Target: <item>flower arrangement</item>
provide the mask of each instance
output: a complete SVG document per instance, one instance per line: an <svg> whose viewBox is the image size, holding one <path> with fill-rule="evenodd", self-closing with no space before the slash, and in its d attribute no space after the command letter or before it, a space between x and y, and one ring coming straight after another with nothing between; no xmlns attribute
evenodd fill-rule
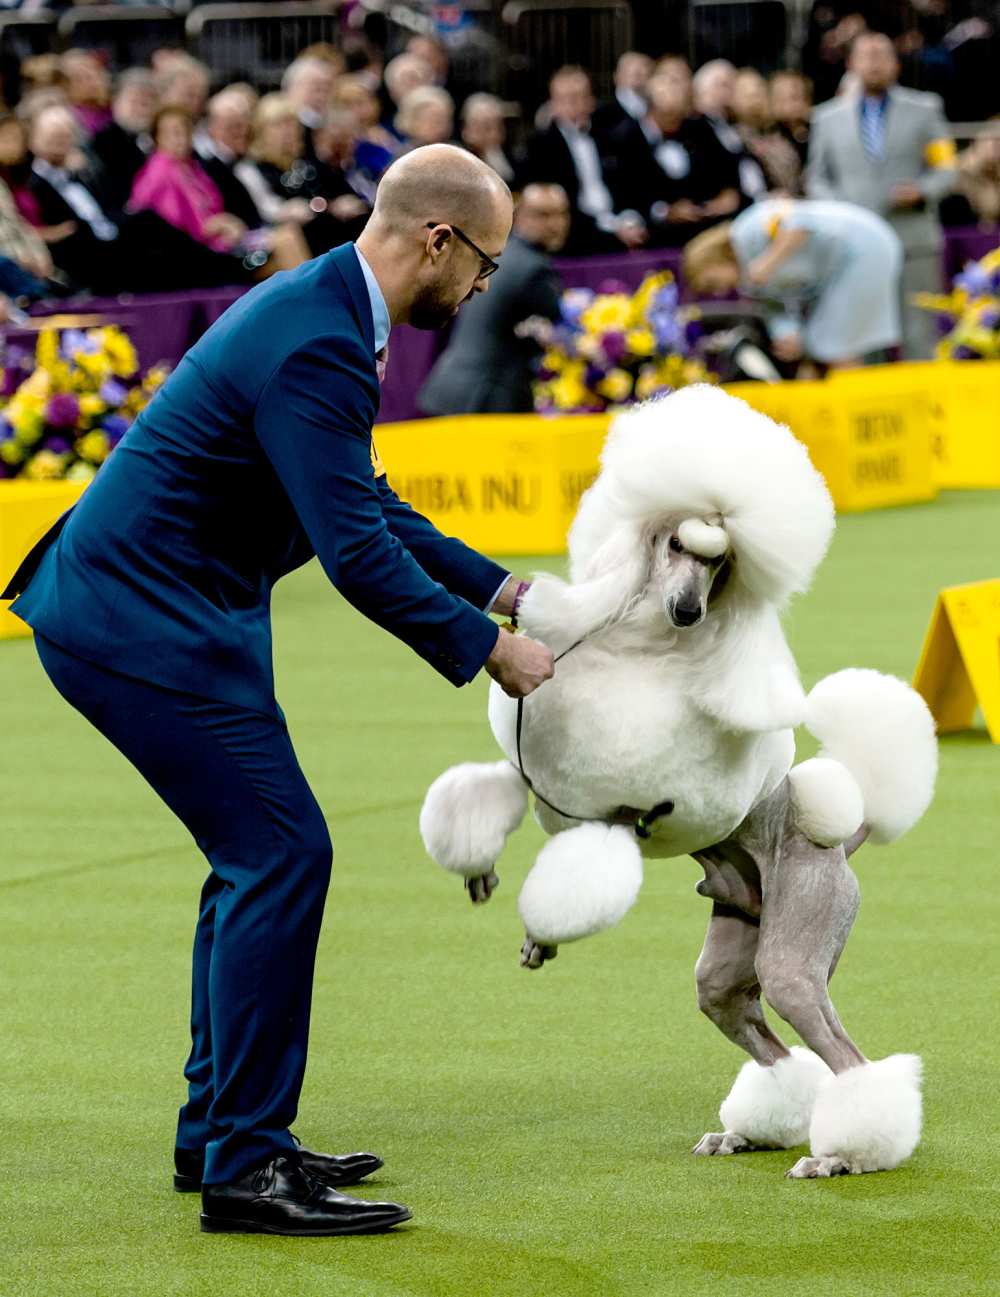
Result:
<svg viewBox="0 0 1000 1297"><path fill-rule="evenodd" d="M39 335L33 360L29 352L9 351L0 386L0 478L18 477L33 480L62 479L89 482L167 376L163 368L152 369L143 377L139 372L138 358L129 337L115 325L86 329L43 329Z"/></svg>
<svg viewBox="0 0 1000 1297"><path fill-rule="evenodd" d="M983 359L1000 359L1000 248L996 248L977 262L969 262L954 280L951 293L946 295L920 294L915 299L918 305L950 317L953 327L939 342L936 355L940 359L968 360Z"/></svg>
<svg viewBox="0 0 1000 1297"><path fill-rule="evenodd" d="M535 407L541 413L601 411L658 396L688 384L714 380L694 351L701 332L695 307L681 307L677 283L669 270L648 275L634 294L618 291L595 293L589 289L570 289L563 293L560 318L548 333L534 389Z"/></svg>

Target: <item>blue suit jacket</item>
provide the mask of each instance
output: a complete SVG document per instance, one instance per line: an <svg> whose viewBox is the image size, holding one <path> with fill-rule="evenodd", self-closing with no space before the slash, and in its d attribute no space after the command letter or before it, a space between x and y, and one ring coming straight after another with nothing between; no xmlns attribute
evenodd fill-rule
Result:
<svg viewBox="0 0 1000 1297"><path fill-rule="evenodd" d="M77 505L44 537L16 574L10 593L21 593L11 609L37 630L79 657L160 685L275 714L269 607L272 585L316 554L336 588L361 612L403 640L454 684L467 683L480 669L495 643L498 628L482 611L506 575L502 568L437 529L395 496L383 476L375 477L371 432L379 401L370 300L355 249L348 244L292 272L275 276L243 297L196 344L123 439Z"/></svg>

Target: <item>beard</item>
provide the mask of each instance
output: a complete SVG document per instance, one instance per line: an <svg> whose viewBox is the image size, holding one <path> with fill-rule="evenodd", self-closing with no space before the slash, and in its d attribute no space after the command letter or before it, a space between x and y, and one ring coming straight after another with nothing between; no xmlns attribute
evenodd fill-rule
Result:
<svg viewBox="0 0 1000 1297"><path fill-rule="evenodd" d="M412 327L424 330L435 330L443 328L451 322L460 306L472 296L472 290L461 299L456 299L454 285L437 283L429 286L415 299L410 311L408 322Z"/></svg>

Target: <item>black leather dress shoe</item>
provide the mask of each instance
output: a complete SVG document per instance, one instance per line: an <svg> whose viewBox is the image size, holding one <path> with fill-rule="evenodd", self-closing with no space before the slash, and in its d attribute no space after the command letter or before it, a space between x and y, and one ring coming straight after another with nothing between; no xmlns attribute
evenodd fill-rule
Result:
<svg viewBox="0 0 1000 1297"><path fill-rule="evenodd" d="M262 1233L301 1236L327 1236L381 1232L410 1219L412 1214L405 1206L388 1202L369 1202L347 1196L314 1178L301 1164L296 1153L277 1157L238 1180L227 1184L202 1186L201 1231L215 1233Z"/></svg>
<svg viewBox="0 0 1000 1297"><path fill-rule="evenodd" d="M383 1160L372 1153L362 1152L339 1155L323 1154L304 1149L293 1134L302 1164L313 1177L334 1188L345 1187L357 1184L384 1165ZM204 1166L204 1152L174 1148L175 1167L174 1188L179 1192L196 1192L201 1189Z"/></svg>

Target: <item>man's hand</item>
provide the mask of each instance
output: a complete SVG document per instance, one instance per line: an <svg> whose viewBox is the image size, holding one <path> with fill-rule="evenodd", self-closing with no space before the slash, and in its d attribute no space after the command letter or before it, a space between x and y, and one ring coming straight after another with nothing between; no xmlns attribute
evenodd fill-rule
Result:
<svg viewBox="0 0 1000 1297"><path fill-rule="evenodd" d="M894 208L905 210L915 208L924 202L924 196L918 184L911 182L902 182L893 186L891 192L891 200Z"/></svg>
<svg viewBox="0 0 1000 1297"><path fill-rule="evenodd" d="M802 338L799 334L793 332L772 341L771 348L776 358L784 362L791 362L801 359L804 353Z"/></svg>
<svg viewBox="0 0 1000 1297"><path fill-rule="evenodd" d="M554 674L553 654L548 647L525 636L517 636L501 628L497 641L485 665L488 674L497 681L508 696L515 698L526 697Z"/></svg>

